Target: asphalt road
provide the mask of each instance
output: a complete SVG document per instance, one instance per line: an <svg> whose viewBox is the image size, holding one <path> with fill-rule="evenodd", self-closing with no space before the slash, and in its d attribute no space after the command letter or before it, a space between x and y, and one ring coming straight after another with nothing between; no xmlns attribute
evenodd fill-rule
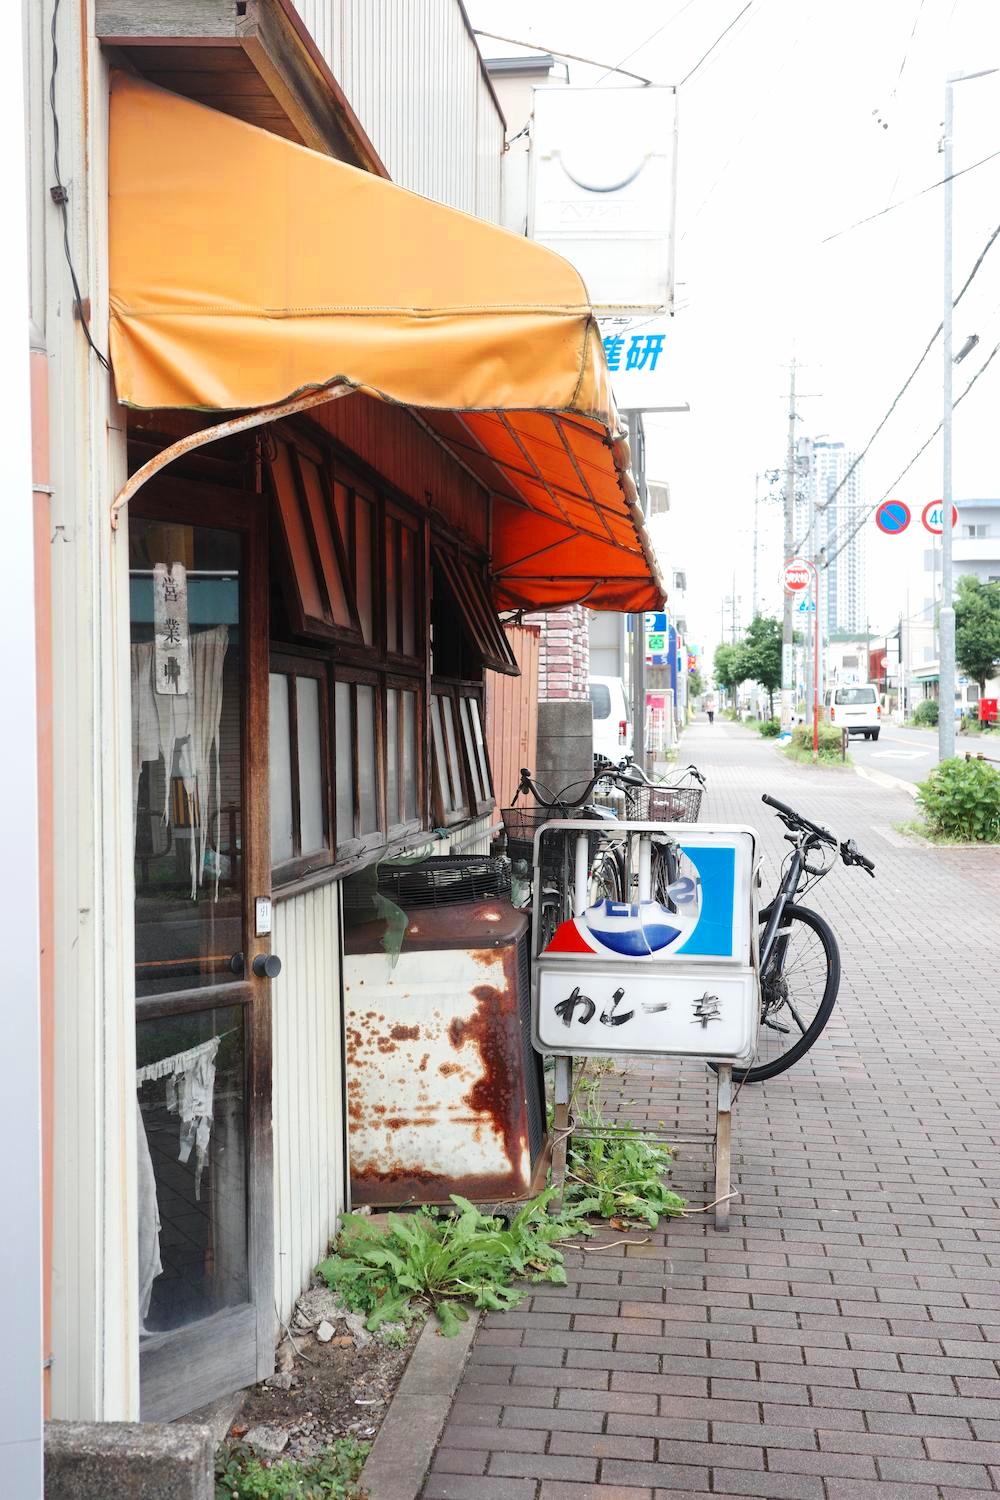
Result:
<svg viewBox="0 0 1000 1500"><path fill-rule="evenodd" d="M909 728L888 724L881 729L878 741L868 741L861 737L852 737L849 751L855 764L884 772L912 783L922 781L937 762L937 732L923 729ZM988 735L956 736L957 753L979 752L1000 761L1000 731Z"/></svg>

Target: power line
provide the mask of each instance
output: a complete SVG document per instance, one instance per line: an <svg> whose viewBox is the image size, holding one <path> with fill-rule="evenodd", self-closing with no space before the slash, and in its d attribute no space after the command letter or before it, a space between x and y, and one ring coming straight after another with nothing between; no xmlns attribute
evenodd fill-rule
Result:
<svg viewBox="0 0 1000 1500"><path fill-rule="evenodd" d="M898 73L889 97L889 106L892 106L897 96L898 91L916 34L926 0L918 0L918 2L910 35L905 45ZM902 157L900 153L897 157L897 167L887 200L886 208L890 206L898 185L902 169ZM875 111L884 127L888 128L887 122L882 119L880 111Z"/></svg>
<svg viewBox="0 0 1000 1500"><path fill-rule="evenodd" d="M834 561L851 541L871 514L891 495L893 491L931 444L943 427L942 419L879 500L870 505L834 553L824 561L824 568ZM1000 342L998 342L984 362L969 381L965 388L953 403L953 409L957 407L974 386L1000 352Z"/></svg>
<svg viewBox="0 0 1000 1500"><path fill-rule="evenodd" d="M680 81L677 87L681 87L689 81L700 68L742 17L754 5L754 0L747 0L747 2L726 28L718 36L690 70Z"/></svg>
<svg viewBox="0 0 1000 1500"><path fill-rule="evenodd" d="M684 241L710 201L735 160L764 109L772 100L774 87L792 61L803 39L801 30L794 38L781 66L773 77L771 94L761 90L761 101L745 126L713 183L690 218L686 227L680 237L680 242Z"/></svg>
<svg viewBox="0 0 1000 1500"><path fill-rule="evenodd" d="M843 478L825 501L817 502L816 511L825 511L831 505L869 451L875 440L884 428L928 356L942 330L940 321L917 362L864 447L851 464ZM952 304L956 307L978 273L989 251L1000 235L1000 224L991 233ZM796 543L796 552L802 543Z"/></svg>
<svg viewBox="0 0 1000 1500"><path fill-rule="evenodd" d="M654 40L684 13L693 4L695 0L686 0L679 9L640 43L624 56L620 60L616 66L610 67L597 79L594 86L598 85L613 72L620 72L623 64L633 58Z"/></svg>
<svg viewBox="0 0 1000 1500"><path fill-rule="evenodd" d="M951 181L976 169L1000 156L1000 149L969 165L952 173L948 176L927 186L916 193L889 205L883 209L823 238L819 244L829 243L859 228L876 220L897 209L912 203L920 198Z"/></svg>
<svg viewBox="0 0 1000 1500"><path fill-rule="evenodd" d="M544 46L541 42L512 38L476 28L473 35L483 37L542 53L549 53L556 57L572 60L590 66L607 68L607 72L616 72L631 78L644 85L649 85L654 82L649 78L630 71L620 66L608 65L605 61L584 57L558 48Z"/></svg>
<svg viewBox="0 0 1000 1500"><path fill-rule="evenodd" d="M895 99L918 27L924 5L926 0L918 0L918 2L910 35L905 46L898 73L890 95L890 103Z"/></svg>
<svg viewBox="0 0 1000 1500"><path fill-rule="evenodd" d="M62 220L64 253L70 276L75 310L88 345L106 371L111 372L109 360L96 343L90 329L70 244L69 207L69 191L62 180L60 168L60 129L56 99L56 78L59 61L57 30L60 0L54 0L51 17L51 48L52 58L49 85L49 100L52 123L54 185L50 190L50 196L59 209Z"/></svg>

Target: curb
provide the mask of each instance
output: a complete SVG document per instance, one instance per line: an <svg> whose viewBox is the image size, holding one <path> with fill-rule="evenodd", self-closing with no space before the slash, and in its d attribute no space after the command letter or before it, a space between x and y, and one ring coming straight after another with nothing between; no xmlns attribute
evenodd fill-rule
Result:
<svg viewBox="0 0 1000 1500"><path fill-rule="evenodd" d="M454 1338L439 1337L437 1319L431 1314L415 1346L409 1362L360 1475L357 1485L373 1500L417 1500L467 1362L479 1323L479 1316L473 1313Z"/></svg>
<svg viewBox="0 0 1000 1500"><path fill-rule="evenodd" d="M904 791L916 801L918 787L914 784L893 776L888 773L855 764L854 769L857 775L885 789L895 789Z"/></svg>

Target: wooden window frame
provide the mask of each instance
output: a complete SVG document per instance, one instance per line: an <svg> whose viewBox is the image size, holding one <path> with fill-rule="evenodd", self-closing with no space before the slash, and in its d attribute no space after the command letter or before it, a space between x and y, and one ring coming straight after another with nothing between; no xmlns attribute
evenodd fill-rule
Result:
<svg viewBox="0 0 1000 1500"><path fill-rule="evenodd" d="M290 769L292 788L293 856L272 868L272 883L276 886L287 884L332 866L336 858L335 831L335 784L331 757L333 741L333 697L329 663L324 657L278 645L271 647L269 672L289 678L289 715ZM301 854L301 808L299 786L297 697L295 683L297 677L310 677L320 683L321 776L323 788L324 848L305 855Z"/></svg>
<svg viewBox="0 0 1000 1500"><path fill-rule="evenodd" d="M273 435L274 444L282 444L287 451L289 478L295 493L289 494L279 477L277 457L268 464L270 493L273 499L284 543L284 593L294 633L304 637L365 646L355 597L353 559L349 560L341 530L330 473L330 456L322 446L311 441L298 430L279 429ZM322 551L313 520L303 469L303 459L316 467L323 506L351 625L345 625L336 621L332 584L323 563ZM296 546L293 533L297 525L303 531L323 614L309 613L296 565Z"/></svg>
<svg viewBox="0 0 1000 1500"><path fill-rule="evenodd" d="M431 699L428 705L428 719L431 769L432 811L435 823L441 827L450 828L472 820L473 813L464 761L463 743L455 689L453 684L434 681L431 690ZM457 773L462 792L463 806L447 811L442 797L437 762L437 754L433 734L433 706L435 700L446 700L451 703L458 756ZM442 736L444 736L444 727L442 722ZM444 750L447 756L447 743Z"/></svg>
<svg viewBox="0 0 1000 1500"><path fill-rule="evenodd" d="M426 805L425 786L425 748L427 728L427 708L423 689L424 680L422 675L412 674L387 673L383 679L382 712L386 744L385 777L387 838L391 843L412 834L423 831ZM389 824L388 793L388 757L395 750L388 740L387 693L391 690L414 693L416 714L415 767L417 781L416 792L417 813L415 818L393 824ZM402 740L397 744L400 752L397 762L397 788L402 786Z"/></svg>
<svg viewBox="0 0 1000 1500"><path fill-rule="evenodd" d="M422 663L427 649L427 622L425 618L425 602L427 595L424 536L426 520L382 495L379 535L381 563L380 578L382 607L380 617L383 627L381 644L386 661L390 667L414 669ZM396 648L388 639L388 600L389 584L388 553L393 523L412 532L413 558L413 573L414 649L412 655ZM395 566L397 584L402 580L401 529L396 533ZM401 617L397 611L397 641L402 641ZM400 587L399 598L403 595Z"/></svg>
<svg viewBox="0 0 1000 1500"><path fill-rule="evenodd" d="M336 684L343 683L351 686L352 722L352 798L354 826L348 839L342 839L335 815L336 861L340 863L385 846L389 841L385 802L385 737L382 686L385 674L337 662L333 670L334 692L333 697L334 733L339 736L340 731L336 722ZM366 834L357 831L360 820L360 761L356 688L370 685L374 691L374 708L375 768L376 776L375 799L378 828Z"/></svg>
<svg viewBox="0 0 1000 1500"><path fill-rule="evenodd" d="M496 804L492 781L492 771L484 738L485 758L488 776L489 794L486 798L477 798L473 796L474 784L462 716L461 704L463 699L473 699L478 703L481 730L485 731L483 684L469 681L434 679L431 690L432 698L446 699L451 703L459 762L458 772L463 794L463 808L445 812L437 774L436 753L431 735L431 764L433 813L440 826L451 827L474 820L490 812ZM428 714L430 720L431 709L429 704Z"/></svg>
<svg viewBox="0 0 1000 1500"><path fill-rule="evenodd" d="M463 620L467 634L484 668L510 675L520 675L520 669L509 642L490 599L484 565L478 563L469 555L453 547L445 546L436 535L432 543L433 560L438 566Z"/></svg>
<svg viewBox="0 0 1000 1500"><path fill-rule="evenodd" d="M474 809L474 816L480 817L491 811L496 805L492 771L485 735L485 695L483 685L466 683L458 685L457 696L463 747L467 763L473 754L465 740L465 727L462 721L462 702L473 701L477 704L480 734L483 751L483 764L479 765L478 756L475 769L480 778L485 767L486 796L481 799L473 798L472 768L468 765L470 803Z"/></svg>

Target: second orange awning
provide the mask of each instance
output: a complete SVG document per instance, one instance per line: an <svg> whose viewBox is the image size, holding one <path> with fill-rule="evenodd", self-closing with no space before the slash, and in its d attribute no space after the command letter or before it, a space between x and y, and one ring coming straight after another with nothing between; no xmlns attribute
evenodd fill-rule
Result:
<svg viewBox="0 0 1000 1500"><path fill-rule="evenodd" d="M120 401L133 407L263 412L299 392L349 387L431 413L454 413L447 440L493 492L492 569L499 607L545 608L579 600L594 608L626 611L659 608L665 594L630 474L628 446L613 401L600 335L580 276L567 262L543 247L243 122L119 73L113 78L110 153L111 354Z"/></svg>

